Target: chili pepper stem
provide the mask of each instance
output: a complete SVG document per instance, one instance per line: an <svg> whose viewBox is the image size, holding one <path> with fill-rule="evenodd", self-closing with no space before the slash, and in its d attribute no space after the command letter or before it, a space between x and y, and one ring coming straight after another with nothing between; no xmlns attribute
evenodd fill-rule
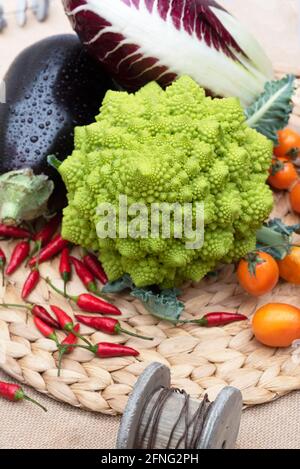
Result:
<svg viewBox="0 0 300 469"><path fill-rule="evenodd" d="M123 327L116 327L117 331L131 336L146 340L153 340L153 337L148 337L137 334L122 328Z"/></svg>
<svg viewBox="0 0 300 469"><path fill-rule="evenodd" d="M73 347L86 349L87 350L92 351L91 348L95 347L94 345L90 344L89 346L80 344L72 344L68 345L68 348L73 348Z"/></svg>
<svg viewBox="0 0 300 469"><path fill-rule="evenodd" d="M61 373L62 361L65 353L67 349L67 347L60 347L59 354L58 367L58 371L57 376L60 377Z"/></svg>
<svg viewBox="0 0 300 469"><path fill-rule="evenodd" d="M29 304L23 304L25 305L18 304L14 304L0 303L0 306L7 308L13 307L17 307L27 309L32 310L33 306Z"/></svg>
<svg viewBox="0 0 300 469"><path fill-rule="evenodd" d="M178 323L183 324L196 324L200 326L201 327L205 327L207 324L207 320L204 318L200 318L202 319L188 320L178 320Z"/></svg>
<svg viewBox="0 0 300 469"><path fill-rule="evenodd" d="M41 240L37 240L39 241L36 241L34 246L29 256L27 261L26 266L28 266L28 263L31 259L37 252L39 253L41 249L42 245L42 244Z"/></svg>
<svg viewBox="0 0 300 469"><path fill-rule="evenodd" d="M43 279L47 282L46 283L50 285L52 289L62 296L64 296L69 299L70 299L76 303L77 303L78 297L78 296L66 294L66 296L64 295L64 291L61 290L54 285L49 278L48 276L47 278ZM112 299L107 297L108 296L104 294L98 295L93 292L90 293L92 293L96 296L100 297L106 300L113 301Z"/></svg>
<svg viewBox="0 0 300 469"><path fill-rule="evenodd" d="M57 337L56 332L53 332L52 334L47 337L49 339L54 341L59 351L61 347L61 346Z"/></svg>
<svg viewBox="0 0 300 469"><path fill-rule="evenodd" d="M72 328L71 333L85 342L88 346L92 346L92 344L83 336L79 333L77 332L73 329Z"/></svg>
<svg viewBox="0 0 300 469"><path fill-rule="evenodd" d="M39 407L45 412L47 412L47 408L45 407L35 400L26 395L25 396L24 394L23 399L29 401L33 403Z"/></svg>
<svg viewBox="0 0 300 469"><path fill-rule="evenodd" d="M0 270L2 278L2 285L4 288L5 284L5 279L4 270L4 266L2 262L0 265Z"/></svg>
<svg viewBox="0 0 300 469"><path fill-rule="evenodd" d="M53 284L49 278L50 277L47 277L44 279L49 286L57 293L61 295L66 297L66 298L70 299L75 302L77 302L78 296L66 294L66 296L65 296L63 291L58 288Z"/></svg>
<svg viewBox="0 0 300 469"><path fill-rule="evenodd" d="M39 258L42 246L42 242L40 239L37 244L38 244L37 249L36 262L35 267L38 271L39 267Z"/></svg>

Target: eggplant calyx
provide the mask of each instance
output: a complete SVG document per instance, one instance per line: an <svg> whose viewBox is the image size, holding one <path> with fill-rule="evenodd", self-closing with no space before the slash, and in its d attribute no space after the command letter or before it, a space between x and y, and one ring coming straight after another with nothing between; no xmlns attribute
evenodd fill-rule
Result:
<svg viewBox="0 0 300 469"><path fill-rule="evenodd" d="M54 189L54 183L44 175L35 175L30 168L13 171L0 175L0 222L12 225L21 223L23 221L30 221L42 215L47 209L47 202Z"/></svg>

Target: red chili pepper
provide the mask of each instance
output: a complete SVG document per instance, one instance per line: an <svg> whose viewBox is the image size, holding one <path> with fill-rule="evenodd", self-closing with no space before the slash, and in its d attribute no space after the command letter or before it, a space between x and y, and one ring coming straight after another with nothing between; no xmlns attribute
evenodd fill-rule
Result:
<svg viewBox="0 0 300 469"><path fill-rule="evenodd" d="M185 323L194 323L200 325L198 326L207 327L222 326L233 322L247 320L248 318L241 314L222 312L213 312L205 315L201 318L193 320L184 320L178 322Z"/></svg>
<svg viewBox="0 0 300 469"><path fill-rule="evenodd" d="M107 276L101 264L95 255L86 252L86 253L83 258L83 261L87 268L93 273L94 277L98 279L102 284L107 284L108 280Z"/></svg>
<svg viewBox="0 0 300 469"><path fill-rule="evenodd" d="M50 326L55 329L61 329L61 328L58 322L53 318L52 317L44 307L34 304L26 304L22 305L20 304L16 304L0 303L0 306L10 308L23 308L29 310L32 314L34 316L42 320L42 321Z"/></svg>
<svg viewBox="0 0 300 469"><path fill-rule="evenodd" d="M27 257L29 254L30 249L30 245L28 241L22 241L16 245L11 256L9 263L6 269L6 275L11 275L22 263Z"/></svg>
<svg viewBox="0 0 300 469"><path fill-rule="evenodd" d="M57 214L48 221L45 225L39 232L34 235L33 240L37 242L38 246L44 247L51 239L54 234L58 228L61 221L61 215Z"/></svg>
<svg viewBox="0 0 300 469"><path fill-rule="evenodd" d="M97 313L112 315L121 315L122 313L117 307L99 298L97 298L89 294L82 294L76 297L72 297L73 301L75 301L79 308L86 312Z"/></svg>
<svg viewBox="0 0 300 469"><path fill-rule="evenodd" d="M98 293L98 289L95 280L94 276L84 264L83 262L79 260L72 256L70 256L70 259L75 268L76 273L80 279L87 290L93 293Z"/></svg>
<svg viewBox="0 0 300 469"><path fill-rule="evenodd" d="M60 234L59 234L43 248L39 254L39 255L32 258L29 263L29 266L32 267L36 265L49 260L56 255L61 252L64 248L68 246L68 241L64 240L61 236Z"/></svg>
<svg viewBox="0 0 300 469"><path fill-rule="evenodd" d="M127 330L123 329L119 321L115 319L107 317L95 317L87 316L75 315L75 317L79 322L95 329L106 333L115 335L123 333L136 337L147 340L153 340L153 338L140 335Z"/></svg>
<svg viewBox="0 0 300 469"><path fill-rule="evenodd" d="M30 272L24 284L22 291L21 296L23 300L26 300L27 298L37 285L40 279L40 274L38 270L39 269L35 269Z"/></svg>
<svg viewBox="0 0 300 469"><path fill-rule="evenodd" d="M34 316L34 322L38 330L41 332L43 336L52 340L56 342L57 345L59 345L57 336L55 331L54 328L53 328L47 324L38 317L36 316Z"/></svg>
<svg viewBox="0 0 300 469"><path fill-rule="evenodd" d="M49 306L57 318L58 321L62 329L72 333L74 326L72 318L65 312L60 308L56 306L52 305Z"/></svg>
<svg viewBox="0 0 300 469"><path fill-rule="evenodd" d="M60 376L61 368L62 361L64 354L71 353L74 349L74 345L76 345L78 340L78 336L80 328L80 324L76 324L73 329L76 334L76 335L72 332L69 333L66 338L62 341L59 355L58 370L58 376Z"/></svg>
<svg viewBox="0 0 300 469"><path fill-rule="evenodd" d="M64 248L61 254L59 268L60 275L64 282L64 294L66 297L66 286L69 281L71 277L71 268L70 261L69 250L66 246L66 248Z"/></svg>
<svg viewBox="0 0 300 469"><path fill-rule="evenodd" d="M70 332L67 336L61 343L62 346L66 347L66 349L64 353L71 353L71 352L73 349L72 345L74 345L76 344L78 340L78 336ZM74 327L74 331L77 333L79 333L80 329L80 325L78 324L77 323Z"/></svg>
<svg viewBox="0 0 300 469"><path fill-rule="evenodd" d="M52 317L44 307L37 305L33 305L31 309L33 315L41 320L50 326L55 329L61 329L60 324L53 318Z"/></svg>
<svg viewBox="0 0 300 469"><path fill-rule="evenodd" d="M25 394L23 390L20 385L13 384L0 381L0 396L10 401L16 402L19 401L26 400L31 402L35 404L41 408L47 413L47 409L39 403Z"/></svg>
<svg viewBox="0 0 300 469"><path fill-rule="evenodd" d="M76 336L80 338L86 343L89 345L91 345L89 341L83 337L83 336L76 332L72 318L64 311L60 308L56 306L52 305L50 305L51 310L52 310L56 317L62 329L68 332L71 332Z"/></svg>
<svg viewBox="0 0 300 469"><path fill-rule="evenodd" d="M118 344L113 343L101 342L89 348L89 350L93 352L97 357L101 358L112 357L131 356L135 356L140 355L138 351L130 347L125 346Z"/></svg>
<svg viewBox="0 0 300 469"><path fill-rule="evenodd" d="M112 315L122 315L121 311L115 306L101 299L89 294L82 294L77 296L73 296L67 295L67 297L73 301L84 311L92 313L98 313ZM63 292L53 285L49 278L47 278L46 281L51 287L55 291L61 295L64 296Z"/></svg>
<svg viewBox="0 0 300 469"><path fill-rule="evenodd" d="M2 276L2 284L4 287L4 272L6 261L6 257L4 252L0 247L0 269Z"/></svg>
<svg viewBox="0 0 300 469"><path fill-rule="evenodd" d="M20 238L31 238L31 233L27 230L18 227L5 225L6 224L0 224L0 237L11 238L17 239Z"/></svg>

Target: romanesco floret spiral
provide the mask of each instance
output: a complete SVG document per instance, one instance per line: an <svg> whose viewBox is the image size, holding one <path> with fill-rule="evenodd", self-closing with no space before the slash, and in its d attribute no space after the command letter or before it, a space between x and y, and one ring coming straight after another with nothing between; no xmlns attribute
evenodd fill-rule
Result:
<svg viewBox="0 0 300 469"><path fill-rule="evenodd" d="M231 248L226 255L223 260L224 262L228 263L237 261L244 257L249 253L254 251L256 247L256 233L254 232L248 236L240 238L236 238Z"/></svg>
<svg viewBox="0 0 300 469"><path fill-rule="evenodd" d="M64 211L62 236L76 244L99 251L99 257L110 280L116 280L126 273L130 274L136 286L141 287L154 284L171 287L187 280L198 281L221 262L232 262L254 249L256 231L268 216L273 206L272 194L266 183L272 155L272 143L254 130L247 127L242 107L236 98L216 99L205 97L204 91L190 78L186 76L180 78L164 91L155 83L150 83L134 94L124 92L110 91L106 94L99 114L93 124L76 129L74 151L61 165L59 169L68 190L68 206ZM200 230L196 220L197 208L199 202L204 203L204 244L186 245L187 236L179 236L183 212L169 212L170 227L169 234L164 231L164 211L166 203L185 205L190 202L192 209L192 228ZM147 210L155 205L159 213L154 222L156 235L149 231L149 226L134 237L124 237L127 225L133 222L137 213L131 208L123 220L119 207L119 195L126 196L128 204L143 204L146 209L146 221L150 222L151 212ZM105 215L97 210L102 203L109 203L116 216L116 231L107 238L99 237L98 226L104 222ZM139 228L143 224L135 222Z"/></svg>

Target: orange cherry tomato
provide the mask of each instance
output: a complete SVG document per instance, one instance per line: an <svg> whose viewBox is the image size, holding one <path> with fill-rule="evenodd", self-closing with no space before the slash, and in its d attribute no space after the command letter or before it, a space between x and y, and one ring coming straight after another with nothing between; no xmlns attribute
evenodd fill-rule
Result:
<svg viewBox="0 0 300 469"><path fill-rule="evenodd" d="M260 296L266 294L274 288L278 282L279 278L279 269L277 263L271 255L263 252L257 252L256 254L250 255L240 261L237 270L237 275L240 285L249 293L254 296Z"/></svg>
<svg viewBox="0 0 300 469"><path fill-rule="evenodd" d="M293 341L300 338L300 309L287 304L277 303L271 303L263 306L255 312L252 322L252 329L257 340L265 345L273 347L289 347Z"/></svg>
<svg viewBox="0 0 300 469"><path fill-rule="evenodd" d="M277 157L296 157L300 155L300 135L292 129L287 128L282 130L278 131L278 136L279 146L275 147L274 152Z"/></svg>
<svg viewBox="0 0 300 469"><path fill-rule="evenodd" d="M271 166L270 171L270 175L268 179L269 184L274 188L282 190L288 190L292 184L298 179L298 175L296 169L294 165L288 158L284 158L280 157L281 158L274 159Z"/></svg>
<svg viewBox="0 0 300 469"><path fill-rule="evenodd" d="M294 246L287 255L284 259L277 261L279 267L279 271L280 277L287 281L291 283L300 285L300 247Z"/></svg>
<svg viewBox="0 0 300 469"><path fill-rule="evenodd" d="M300 180L292 189L290 192L289 197L291 206L294 212L299 213L300 213Z"/></svg>

